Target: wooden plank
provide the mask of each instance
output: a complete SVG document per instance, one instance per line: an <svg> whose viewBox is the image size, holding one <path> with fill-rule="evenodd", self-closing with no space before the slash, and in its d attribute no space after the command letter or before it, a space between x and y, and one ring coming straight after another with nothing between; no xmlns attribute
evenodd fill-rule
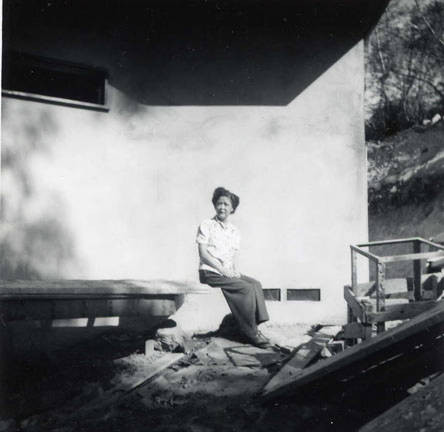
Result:
<svg viewBox="0 0 444 432"><path fill-rule="evenodd" d="M348 373L353 370L362 370L373 365L376 358L384 358L393 356L393 353L400 352L417 345L419 340L438 337L444 333L444 302L437 302L433 308L400 325L350 348L330 358L326 359L296 373L292 378L283 383L281 387L277 387L263 396L264 399L271 399L285 395L297 394L298 390L308 385L313 386L315 382L323 382L327 379L344 372Z"/></svg>
<svg viewBox="0 0 444 432"><path fill-rule="evenodd" d="M339 338L348 339L366 339L369 337L371 337L372 327L371 325L367 325L360 323L355 322L344 325L342 330L338 336Z"/></svg>
<svg viewBox="0 0 444 432"><path fill-rule="evenodd" d="M315 335L311 340L297 348L292 354L288 361L284 365L267 383L262 390L262 394L266 394L280 387L290 379L294 377L297 373L309 364L322 350L328 343L329 339Z"/></svg>
<svg viewBox="0 0 444 432"><path fill-rule="evenodd" d="M413 261L413 268L414 288L414 292L416 293L420 292L421 288L421 260L418 259ZM418 240L413 243L413 251L416 255L417 254L421 253L421 244Z"/></svg>
<svg viewBox="0 0 444 432"><path fill-rule="evenodd" d="M441 251L437 252L430 252L416 253L399 255L379 257L379 260L383 263L397 262L424 259L439 257L443 257L443 253L444 252Z"/></svg>
<svg viewBox="0 0 444 432"><path fill-rule="evenodd" d="M102 296L111 296L115 297L123 296L171 294L208 293L212 289L205 285L191 281L177 281L158 279L156 280L44 280L8 281L0 280L0 299L8 299L29 297L48 298L68 297L73 296L84 296L84 298L92 298Z"/></svg>
<svg viewBox="0 0 444 432"><path fill-rule="evenodd" d="M352 250L357 252L362 255L377 263L378 262L380 261L380 257L377 256L369 252L363 250L358 247L352 245L350 246Z"/></svg>
<svg viewBox="0 0 444 432"><path fill-rule="evenodd" d="M133 391L150 382L154 379L158 377L169 367L181 360L185 355L184 353L164 353L161 358L154 361L150 366L146 373L143 377L135 377L137 381L130 383L126 383L127 387L120 389L127 393Z"/></svg>
<svg viewBox="0 0 444 432"><path fill-rule="evenodd" d="M359 432L390 432L394 431L411 432L415 432L423 430L440 431L444 430L444 374L441 374L420 390L404 399L394 406L359 429Z"/></svg>
<svg viewBox="0 0 444 432"><path fill-rule="evenodd" d="M397 244L408 243L419 240L424 240L424 239L417 237L412 237L414 238L394 239L378 241L374 241L366 243L359 244L357 245L358 247L379 246Z"/></svg>
<svg viewBox="0 0 444 432"><path fill-rule="evenodd" d="M353 315L361 320L361 322L366 322L366 314L364 306L360 303L352 292L350 287L348 286L344 286L344 298L346 301L348 306L349 306L353 313Z"/></svg>
<svg viewBox="0 0 444 432"><path fill-rule="evenodd" d="M385 311L377 312L366 312L367 321L371 323L398 320L410 319L435 307L437 303L436 301L424 301L422 302L417 302L391 305L387 305Z"/></svg>
<svg viewBox="0 0 444 432"><path fill-rule="evenodd" d="M436 241L424 239L422 238L417 239L419 240L423 243L434 247L441 250L444 250L444 245L437 243Z"/></svg>

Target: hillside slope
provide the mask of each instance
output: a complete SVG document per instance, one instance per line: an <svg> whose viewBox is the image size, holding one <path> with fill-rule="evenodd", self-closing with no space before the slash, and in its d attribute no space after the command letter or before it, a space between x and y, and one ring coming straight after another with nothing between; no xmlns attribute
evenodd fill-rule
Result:
<svg viewBox="0 0 444 432"><path fill-rule="evenodd" d="M370 241L417 236L428 238L444 232L444 121L442 120L433 125L406 130L382 142L368 143L369 183L369 237ZM387 270L387 277L410 276L412 264L408 263L392 264ZM383 249L375 249L376 252L386 254L411 252L405 245Z"/></svg>

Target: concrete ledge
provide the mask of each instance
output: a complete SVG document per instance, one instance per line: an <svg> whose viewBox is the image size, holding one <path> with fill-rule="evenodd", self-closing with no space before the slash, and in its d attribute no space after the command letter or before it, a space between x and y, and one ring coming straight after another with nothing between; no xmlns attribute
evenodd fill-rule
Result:
<svg viewBox="0 0 444 432"><path fill-rule="evenodd" d="M203 333L214 331L218 329L225 315L230 314L230 310L221 290L218 288L213 288L203 285L201 286L207 289L201 291L201 293L191 293L186 295L182 306L169 318L176 322L185 332L190 334Z"/></svg>
<svg viewBox="0 0 444 432"><path fill-rule="evenodd" d="M16 280L10 281L0 280L0 300L4 299L25 298L37 298L41 299L48 298L55 299L59 298L74 297L77 299L83 298L103 297L148 296L166 294L185 294L199 292L207 292L207 287L199 283L192 281L176 281L160 279L148 280L132 280L127 280Z"/></svg>

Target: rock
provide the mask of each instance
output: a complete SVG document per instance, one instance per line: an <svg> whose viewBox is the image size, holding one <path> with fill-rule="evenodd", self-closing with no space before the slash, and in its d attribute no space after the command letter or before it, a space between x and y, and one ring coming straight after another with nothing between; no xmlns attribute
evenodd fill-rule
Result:
<svg viewBox="0 0 444 432"><path fill-rule="evenodd" d="M145 341L145 355L147 356L151 356L158 347L159 349L159 344L157 341L150 339Z"/></svg>
<svg viewBox="0 0 444 432"><path fill-rule="evenodd" d="M435 117L434 115L431 121L432 125L433 125L439 122L442 118L440 114L435 114Z"/></svg>
<svg viewBox="0 0 444 432"><path fill-rule="evenodd" d="M184 332L180 326L176 325L175 327L171 327L163 328L158 329L156 333L156 339L160 344L163 350L170 352L185 352L186 339L188 339L188 335Z"/></svg>

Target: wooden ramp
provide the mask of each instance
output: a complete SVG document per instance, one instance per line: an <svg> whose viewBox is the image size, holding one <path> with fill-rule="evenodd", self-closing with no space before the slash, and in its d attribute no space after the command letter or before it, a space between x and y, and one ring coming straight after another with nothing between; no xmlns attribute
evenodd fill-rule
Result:
<svg viewBox="0 0 444 432"><path fill-rule="evenodd" d="M307 386L320 386L329 381L344 381L380 364L386 363L402 354L413 350L418 346L426 344L434 344L444 333L444 301L436 302L435 307L396 327L350 348L330 358L318 362L312 366L302 370L277 388L263 391L261 397L265 400L288 396L296 396L301 395Z"/></svg>

